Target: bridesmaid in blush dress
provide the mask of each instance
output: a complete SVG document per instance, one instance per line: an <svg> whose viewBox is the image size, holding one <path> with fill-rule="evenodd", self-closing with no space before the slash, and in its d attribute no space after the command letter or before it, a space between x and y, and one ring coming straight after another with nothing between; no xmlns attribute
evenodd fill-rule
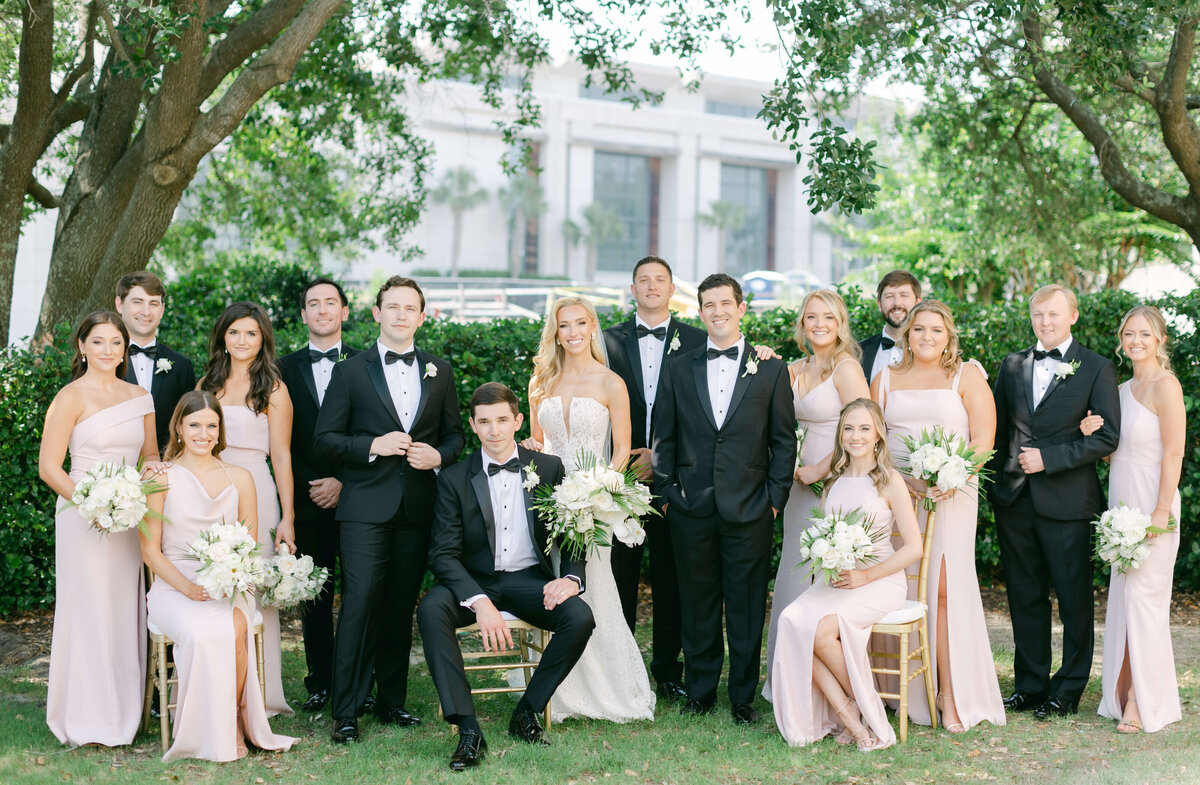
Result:
<svg viewBox="0 0 1200 785"><path fill-rule="evenodd" d="M158 460L152 397L139 387L123 380L127 361L128 333L118 314L97 310L83 319L73 336L72 381L60 390L47 410L39 456L39 476L58 495L55 520L55 609L46 712L48 726L61 743L72 745L95 744L114 746L132 743L140 721L146 658L145 609L137 530L104 534L90 526L68 501L86 472L103 462L132 465L145 458L145 476L156 474L164 467ZM66 453L70 454L70 473L62 469Z"/></svg>
<svg viewBox="0 0 1200 785"><path fill-rule="evenodd" d="M943 726L951 733L962 732L982 721L1005 725L1005 714L988 637L975 566L975 537L978 514L978 486L969 486L961 492L942 492L908 476L904 477L915 499L927 496L937 502L937 516L930 558L928 597L937 599L928 606L928 624L936 639L934 669ZM996 425L994 401L983 370L975 361L963 363L959 355L958 333L950 310L940 301L925 299L912 309L900 329L901 362L878 373L872 385L872 395L882 406L888 429L889 450L897 466L906 464L909 451L901 437L917 438L925 431L940 425L946 433L961 438L981 453L993 449ZM910 690L909 713L915 723L931 724L930 710L923 690ZM909 599L917 599L915 581L909 590ZM919 521L923 530L927 512L921 508ZM891 687L898 687L897 677L887 677Z"/></svg>
<svg viewBox="0 0 1200 785"><path fill-rule="evenodd" d="M1136 569L1111 571L1103 650L1101 715L1119 721L1117 729L1121 733L1155 732L1182 718L1169 623L1173 570L1179 546L1180 495L1178 489L1185 446L1186 415L1181 385L1170 369L1165 321L1156 307L1139 305L1126 314L1118 332L1119 348L1133 363L1133 378L1120 386L1121 431L1118 449L1112 454L1108 496L1110 508L1124 503L1150 516L1153 525L1165 529L1172 518L1177 522L1173 532L1151 536L1149 557ZM1096 431L1104 421L1094 414L1080 424L1085 435Z"/></svg>
<svg viewBox="0 0 1200 785"><path fill-rule="evenodd" d="M265 310L258 303L238 302L229 305L216 321L210 338L208 366L198 387L221 400L227 422L227 446L223 460L248 470L256 483L258 539L264 551L272 551L282 542L295 554L293 481L290 451L292 404L276 363L273 330ZM268 716L293 713L283 694L281 662L281 637L277 609L264 607L265 674Z"/></svg>
<svg viewBox="0 0 1200 785"><path fill-rule="evenodd" d="M766 680L761 694L769 701L771 693L770 677L779 617L784 608L812 584L812 579L799 566L799 535L808 527L812 509L820 507L820 498L809 488L813 483L823 480L828 474L838 418L844 405L855 399L869 397L869 389L860 364L861 349L851 334L847 309L841 296L833 290L817 290L805 295L793 338L806 358L789 365L797 426L804 434L793 486L783 513L783 546L773 590L768 637Z"/></svg>
<svg viewBox="0 0 1200 785"><path fill-rule="evenodd" d="M166 459L175 462L166 471L167 489L151 497L149 504L170 522L167 526L153 517L149 521L149 535L141 538L143 560L157 578L146 598L151 625L171 637L177 678L173 730L174 742L162 759L197 758L221 762L234 760L247 754L246 739L260 749L287 750L295 740L272 733L259 686L250 621L255 616L254 598L213 599L193 579L200 564L189 556L189 546L210 526L241 521L253 534L256 528L255 484L248 472L218 460L226 442L220 404L211 394L194 390L183 395L171 419Z"/></svg>
<svg viewBox="0 0 1200 785"><path fill-rule="evenodd" d="M825 485L823 511L862 509L877 540L873 548L874 562L841 572L830 584L823 575L781 613L772 672L772 701L777 725L789 746L803 746L813 743L838 730L838 744L855 743L861 752L892 746L896 738L873 680L867 651L872 625L903 605L906 597L904 569L921 558L922 543L912 505L901 475L892 466L885 442L883 418L878 406L868 399L858 399L845 406L837 425L838 439L831 461L831 478ZM903 544L893 551L890 534L894 523Z"/></svg>

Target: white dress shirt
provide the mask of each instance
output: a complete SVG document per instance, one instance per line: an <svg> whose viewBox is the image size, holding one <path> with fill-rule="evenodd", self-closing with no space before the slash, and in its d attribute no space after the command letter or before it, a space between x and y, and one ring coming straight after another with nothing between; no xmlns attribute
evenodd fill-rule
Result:
<svg viewBox="0 0 1200 785"><path fill-rule="evenodd" d="M1035 360L1033 371L1033 392L1035 409L1039 406L1054 378L1055 371L1062 359L1049 357L1039 360ZM1068 336L1057 348L1061 354L1065 356L1073 341L1072 337ZM1043 343L1039 340L1036 347L1039 351L1046 351Z"/></svg>
<svg viewBox="0 0 1200 785"><path fill-rule="evenodd" d="M745 340L742 336L733 346L737 349L737 358L719 357L707 360L707 379L710 405L717 428L721 428L728 413L742 358L745 351ZM709 338L707 348L718 349Z"/></svg>
<svg viewBox="0 0 1200 785"><path fill-rule="evenodd" d="M377 342L377 349L383 364L384 373L392 400L403 427L406 432L411 430L420 399L421 391L420 364L415 358L411 365L402 361L398 361L391 364L386 364L386 355L389 350L382 342ZM415 350L411 343L400 354Z"/></svg>
<svg viewBox="0 0 1200 785"><path fill-rule="evenodd" d="M646 403L646 415L645 426L646 444L650 445L650 433L652 413L662 364L665 356L667 340L660 340L648 334L638 339L638 343L643 383L643 396ZM670 317L659 325L650 325L644 321L639 316L635 316L635 324L653 329L661 325L669 335L671 323Z"/></svg>
<svg viewBox="0 0 1200 785"><path fill-rule="evenodd" d="M898 364L901 360L900 349L898 344L885 349L881 341L872 367L872 373L871 382L886 367ZM882 336L890 340L894 340L883 330Z"/></svg>
<svg viewBox="0 0 1200 785"><path fill-rule="evenodd" d="M153 376L155 371L155 360L142 352L135 355L131 353L129 357L129 361L135 373L137 384L148 392L152 391ZM156 346L156 339L142 348L148 349Z"/></svg>
<svg viewBox="0 0 1200 785"><path fill-rule="evenodd" d="M323 358L311 364L319 404L323 403L323 399L331 378L335 361ZM340 340L332 347L340 356L342 349L342 344ZM328 350L322 350L311 342L307 345L309 350L322 352Z"/></svg>

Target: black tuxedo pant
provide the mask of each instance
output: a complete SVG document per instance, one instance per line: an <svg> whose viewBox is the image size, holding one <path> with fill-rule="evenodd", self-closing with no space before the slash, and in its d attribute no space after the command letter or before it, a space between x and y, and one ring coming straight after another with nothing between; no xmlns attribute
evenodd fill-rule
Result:
<svg viewBox="0 0 1200 785"><path fill-rule="evenodd" d="M595 626L591 609L579 596L573 597L548 612L543 605L543 588L550 579L539 569L535 567L515 572L498 574L480 585L498 609L506 611L529 623L554 633L525 691L525 698L535 713L541 713L560 683L564 680L581 656ZM474 715L475 711L456 630L475 621L474 611L460 604L448 588L438 583L421 600L417 615L426 660L447 722L457 724L461 717Z"/></svg>
<svg viewBox="0 0 1200 785"><path fill-rule="evenodd" d="M680 659L682 644L680 628L681 614L679 584L669 526L664 518L651 515L641 519L647 535L644 545L629 547L616 542L612 547L611 561L614 577L626 620L631 632L635 632L639 585L644 549L649 548L649 563L652 598L652 654L650 667L651 673L657 682L681 682L683 669Z"/></svg>
<svg viewBox="0 0 1200 785"><path fill-rule="evenodd" d="M381 523L340 521L340 537L343 574L341 607L336 635L331 710L333 718L353 718L368 695L374 670L379 708L405 707L413 616L425 573L429 543L428 523L410 521L402 509L391 520Z"/></svg>
<svg viewBox="0 0 1200 785"><path fill-rule="evenodd" d="M302 626L307 672L304 682L309 694L332 688L334 641L333 608L335 571L339 541L339 526L332 510L322 510L315 518L295 521L295 537L298 554L311 556L315 565L329 570L330 578L318 596L312 601L301 604L299 609Z"/></svg>
<svg viewBox="0 0 1200 785"><path fill-rule="evenodd" d="M1011 506L994 506L1015 644L1015 688L1026 693L1056 695L1070 702L1078 701L1089 678L1094 646L1094 610L1091 526L1090 520L1063 521L1047 519L1037 514L1027 485ZM1058 599L1060 620L1063 627L1063 663L1051 679L1051 586Z"/></svg>
<svg viewBox="0 0 1200 785"><path fill-rule="evenodd" d="M769 511L758 520L747 523L730 523L717 516L691 517L668 508L668 517L678 572L681 597L682 642L685 659L685 684L690 698L709 701L715 698L724 659L722 632L722 607L730 660L728 692L731 704L752 703L758 687L774 521Z"/></svg>

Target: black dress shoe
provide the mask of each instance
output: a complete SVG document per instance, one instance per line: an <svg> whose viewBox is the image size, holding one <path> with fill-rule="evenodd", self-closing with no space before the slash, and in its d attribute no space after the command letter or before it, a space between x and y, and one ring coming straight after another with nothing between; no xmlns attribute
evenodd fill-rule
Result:
<svg viewBox="0 0 1200 785"><path fill-rule="evenodd" d="M687 700L687 693L682 684L676 681L660 681L657 686L657 693L659 697L672 702L683 702Z"/></svg>
<svg viewBox="0 0 1200 785"><path fill-rule="evenodd" d="M374 694L369 694L363 702L358 711L358 716L363 716L370 713L373 713L376 707L376 700Z"/></svg>
<svg viewBox="0 0 1200 785"><path fill-rule="evenodd" d="M1063 717L1077 713L1078 705L1078 701L1071 702L1058 696L1052 696L1033 711L1035 719L1047 719L1054 716Z"/></svg>
<svg viewBox="0 0 1200 785"><path fill-rule="evenodd" d="M549 746L549 742L546 738L542 727L536 714L531 710L520 710L514 712L510 720L508 731L509 735L521 741L538 746Z"/></svg>
<svg viewBox="0 0 1200 785"><path fill-rule="evenodd" d="M731 709L731 713L735 724L740 724L747 725L756 723L760 716L751 703L743 703L741 704L734 704Z"/></svg>
<svg viewBox="0 0 1200 785"><path fill-rule="evenodd" d="M331 735L332 739L335 743L347 743L353 741L357 741L359 737L357 722L356 718L340 718L334 720L334 727Z"/></svg>
<svg viewBox="0 0 1200 785"><path fill-rule="evenodd" d="M459 743L449 762L449 768L453 771L464 771L469 768L479 765L487 750L487 743L479 731L459 729Z"/></svg>
<svg viewBox="0 0 1200 785"><path fill-rule="evenodd" d="M314 713L319 712L327 705L328 699L328 690L321 689L311 693L302 706L302 710L309 713Z"/></svg>
<svg viewBox="0 0 1200 785"><path fill-rule="evenodd" d="M689 697L685 704L679 712L683 715L706 715L712 712L715 706L715 698L703 699Z"/></svg>
<svg viewBox="0 0 1200 785"><path fill-rule="evenodd" d="M374 713L377 719L381 722L387 724L395 724L402 727L409 727L421 724L421 720L401 707L393 707L380 703L376 705Z"/></svg>
<svg viewBox="0 0 1200 785"><path fill-rule="evenodd" d="M1047 701L1045 694L1030 694L1018 689L1013 692L1008 698L1004 699L1003 704L1006 711L1015 712L1033 710L1038 708Z"/></svg>

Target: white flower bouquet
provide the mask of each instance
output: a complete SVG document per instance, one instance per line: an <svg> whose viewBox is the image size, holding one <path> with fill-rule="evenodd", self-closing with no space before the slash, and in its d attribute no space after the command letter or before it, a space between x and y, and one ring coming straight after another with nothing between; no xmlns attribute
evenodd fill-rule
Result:
<svg viewBox="0 0 1200 785"><path fill-rule="evenodd" d="M802 561L797 567L808 565L808 573L816 578L817 574L822 574L827 583L832 583L840 571L852 569L859 563L871 563L878 560L872 553L874 544L884 537L884 532L872 532L867 514L859 508L847 512L835 511L823 514L819 509L813 508L810 526L801 533L800 550Z"/></svg>
<svg viewBox="0 0 1200 785"><path fill-rule="evenodd" d="M795 471L798 471L803 465L802 460L803 448L807 433L807 428L798 425L796 430L797 446ZM820 497L823 493L824 483L820 481L816 481L807 485L816 496Z"/></svg>
<svg viewBox="0 0 1200 785"><path fill-rule="evenodd" d="M581 451L577 461L578 468L568 473L555 488L545 484L534 489L532 507L546 519L550 543L547 547L547 553L557 540L565 557L577 558L593 548L611 545L612 537L628 545L638 545L644 541L645 531L638 518L649 513L658 514L651 504L652 496L648 487L638 481L632 471L621 472L612 469L592 453Z"/></svg>
<svg viewBox="0 0 1200 785"><path fill-rule="evenodd" d="M987 476L983 465L994 454L994 450L980 451L973 448L964 440L957 436L948 434L940 425L930 430L922 431L919 438L901 437L910 452L906 464L900 469L910 476L925 481L943 491L959 490L965 488L973 478ZM923 505L926 510L936 510L936 503L925 497Z"/></svg>
<svg viewBox="0 0 1200 785"><path fill-rule="evenodd" d="M126 465L123 461L119 464L106 462L95 465L76 486L70 501L77 509L82 518L102 533L119 533L136 527L148 536L148 530L144 521L147 515L162 515L149 510L146 496L166 489L166 485L153 481L142 481L139 469Z"/></svg>
<svg viewBox="0 0 1200 785"><path fill-rule="evenodd" d="M264 606L285 609L316 598L321 591L329 576L329 571L325 568L316 566L309 555L294 555L289 552L286 545L281 543L278 547L275 555L264 562L264 573L260 597L261 602Z"/></svg>
<svg viewBox="0 0 1200 785"><path fill-rule="evenodd" d="M263 562L259 557L258 544L245 526L240 523L213 525L203 532L189 547L189 557L202 563L195 575L195 582L207 591L212 599L233 599L239 594L252 594L258 592L263 583L265 572Z"/></svg>
<svg viewBox="0 0 1200 785"><path fill-rule="evenodd" d="M1174 530L1174 520L1165 528L1152 525L1150 516L1136 509L1121 504L1104 512L1096 522L1096 554L1105 562L1115 567L1121 573L1138 568L1150 554L1149 534L1163 534Z"/></svg>

